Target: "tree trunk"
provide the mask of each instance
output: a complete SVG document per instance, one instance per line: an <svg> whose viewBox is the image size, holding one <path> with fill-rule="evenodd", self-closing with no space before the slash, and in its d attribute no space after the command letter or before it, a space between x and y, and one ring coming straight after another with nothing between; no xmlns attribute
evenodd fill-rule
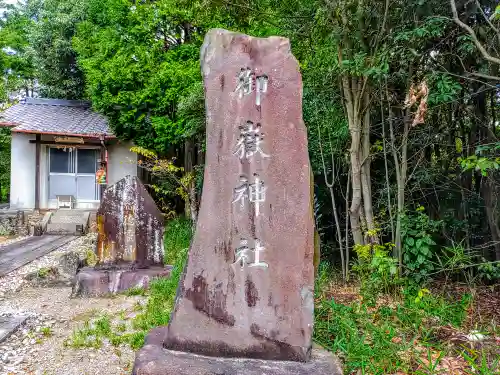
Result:
<svg viewBox="0 0 500 375"><path fill-rule="evenodd" d="M488 176L482 176L480 182L480 192L485 204L485 212L487 219L492 241L494 242L494 246L495 252L494 257L496 260L500 260L500 229L498 221L497 208L498 203L497 194L497 189L494 176L497 173L493 170L489 172ZM479 139L484 140L488 143L492 143L496 142L494 135L488 123L487 113L486 94L482 93L474 98L476 113L475 120L479 133Z"/></svg>
<svg viewBox="0 0 500 375"><path fill-rule="evenodd" d="M345 76L342 79L342 85L344 93L344 102L347 114L351 141L350 153L352 197L350 209L350 217L351 229L355 245L364 245L363 235L360 223L360 212L362 196L361 167L360 155L361 149L361 142L362 122L359 116L359 104L358 89L359 83L358 78L349 78Z"/></svg>
<svg viewBox="0 0 500 375"><path fill-rule="evenodd" d="M386 96L388 101L389 111L389 126L391 147L395 166L397 189L397 214L395 240L394 257L398 259L400 273L402 272L403 266L402 226L402 218L404 214L405 206L405 192L408 164L408 158L407 154L408 150L408 139L410 128L411 115L409 107L404 118L404 129L401 141L401 157L398 156L396 144L396 139L393 122L393 116L390 98L386 82Z"/></svg>
<svg viewBox="0 0 500 375"><path fill-rule="evenodd" d="M349 230L349 200L350 186L351 176L350 169L349 167L348 176L345 198L345 207L346 213L345 211L346 216L345 223L345 251L346 273L346 279L348 282L349 278L349 260L350 256L349 249L349 234L348 236Z"/></svg>
<svg viewBox="0 0 500 375"><path fill-rule="evenodd" d="M375 221L373 211L371 188L371 173L370 168L371 164L370 153L370 121L369 96L368 89L365 89L363 95L363 111L364 109L362 128L362 136L361 151L360 153L362 162L361 167L362 197L363 195L363 207L365 215L367 234L365 235L367 243L378 243L378 236L376 232Z"/></svg>
<svg viewBox="0 0 500 375"><path fill-rule="evenodd" d="M484 200L486 216L491 235L491 238L494 243L495 255L495 259L500 262L500 229L498 223L496 212L497 199L494 193L495 186L493 178L489 176L488 178L483 178L483 182L481 188L481 192Z"/></svg>
<svg viewBox="0 0 500 375"><path fill-rule="evenodd" d="M385 176L387 192L387 203L389 214L390 223L391 231L391 242L394 243L395 239L394 221L393 217L392 208L391 194L389 174L388 165L387 152L387 148L385 128L385 124L383 103L381 99L381 114L382 130L383 152L384 156Z"/></svg>
<svg viewBox="0 0 500 375"><path fill-rule="evenodd" d="M322 140L320 127L318 125L318 139L321 158L325 183L328 187L331 199L332 207L336 229L337 240L339 247L341 260L342 272L343 281L346 282L347 272L346 265L344 257L344 253L340 223L338 215L337 210L335 199L334 189L333 189L335 182L335 163L332 145L330 141L330 148L332 168L332 174L331 181L328 180L328 174L324 157L323 150Z"/></svg>
<svg viewBox="0 0 500 375"><path fill-rule="evenodd" d="M401 169L400 168L399 158L397 154L395 134L394 135L393 116L392 108L389 93L386 84L386 94L388 102L389 114L389 121L390 142L394 163L394 167L396 175L397 191L397 214L396 221L395 242L395 246L393 252L393 256L399 260L402 256L401 225L401 216L402 218L401 206L405 203L401 199L401 192L404 192L404 188L402 185ZM401 270L401 263L400 266L400 272Z"/></svg>

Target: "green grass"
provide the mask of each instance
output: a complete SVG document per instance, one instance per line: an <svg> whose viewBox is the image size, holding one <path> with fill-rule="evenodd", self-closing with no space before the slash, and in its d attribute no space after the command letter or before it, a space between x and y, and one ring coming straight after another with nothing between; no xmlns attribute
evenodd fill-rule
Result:
<svg viewBox="0 0 500 375"><path fill-rule="evenodd" d="M41 334L42 332L43 336L48 337L52 336L53 332L52 334L52 329L49 327L42 327L41 330Z"/></svg>
<svg viewBox="0 0 500 375"><path fill-rule="evenodd" d="M178 218L169 222L166 226L164 236L165 258L165 264L170 264L174 265L182 261L185 256L184 250L189 248L193 232L191 221L185 218Z"/></svg>
<svg viewBox="0 0 500 375"><path fill-rule="evenodd" d="M337 287L328 276L336 273L323 264L320 268L316 283L316 301L314 339L316 343L338 355L344 361L344 374L369 374L373 375L392 374L413 374L418 375L447 374L446 363L459 357L466 374L498 375L500 368L500 358L497 350L491 345L480 350L473 350L469 347L450 344L449 338L443 336L443 332L459 333L468 331L464 325L468 320L468 311L473 301L471 295L466 293L459 297L450 298L427 290L406 285L390 296L382 295L383 302L379 300L374 306L369 305L364 295L360 298L355 294L355 301L343 304L329 296L355 293L357 289ZM490 337L495 336L495 326L486 329Z"/></svg>
<svg viewBox="0 0 500 375"><path fill-rule="evenodd" d="M143 312L137 315L133 322L134 328L147 331L152 328L168 324L175 300L178 283L185 264L185 261L187 257L187 249L181 251L178 263L175 264L170 278L168 279L158 279L151 283L150 287L148 300L144 308Z"/></svg>
<svg viewBox="0 0 500 375"><path fill-rule="evenodd" d="M146 290L144 288L136 286L125 291L124 294L128 296L142 296L146 294Z"/></svg>
<svg viewBox="0 0 500 375"><path fill-rule="evenodd" d="M436 338L436 329L441 326L450 325L460 326L464 317L470 299L466 298L457 303L448 301L447 305L442 297L428 296L418 303L405 301L400 305L369 308L359 302L355 302L348 305L336 303L333 299L321 301L316 308L314 339L317 343L342 357L345 364L345 373L349 374L356 371L366 374L386 374L410 370L416 354L412 352L414 348L416 340L421 347L430 347L434 350L441 350L442 346Z"/></svg>

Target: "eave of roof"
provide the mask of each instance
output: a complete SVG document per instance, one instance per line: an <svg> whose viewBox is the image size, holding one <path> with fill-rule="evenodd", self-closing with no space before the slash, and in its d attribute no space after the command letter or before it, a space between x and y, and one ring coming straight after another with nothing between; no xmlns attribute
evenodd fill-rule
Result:
<svg viewBox="0 0 500 375"><path fill-rule="evenodd" d="M102 137L105 139L116 139L117 137L113 135L109 134L102 133L92 134L81 134L77 133L59 132L53 132L39 131L31 130L17 129L13 128L12 131L13 132L19 133L36 134L54 135L59 136L75 136L85 138L96 138L98 139Z"/></svg>
<svg viewBox="0 0 500 375"><path fill-rule="evenodd" d="M0 127L14 127L19 125L18 123L8 122L0 122Z"/></svg>

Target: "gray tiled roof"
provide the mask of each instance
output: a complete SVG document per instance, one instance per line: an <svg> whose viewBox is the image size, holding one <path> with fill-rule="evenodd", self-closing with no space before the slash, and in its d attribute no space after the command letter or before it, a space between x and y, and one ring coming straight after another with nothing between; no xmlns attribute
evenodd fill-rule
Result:
<svg viewBox="0 0 500 375"><path fill-rule="evenodd" d="M93 111L88 102L80 101L52 99L40 99L26 98L25 102L17 104L0 113L0 123L9 123L14 126L12 130L23 132L64 134L83 135L101 135L112 136L107 120L104 116Z"/></svg>

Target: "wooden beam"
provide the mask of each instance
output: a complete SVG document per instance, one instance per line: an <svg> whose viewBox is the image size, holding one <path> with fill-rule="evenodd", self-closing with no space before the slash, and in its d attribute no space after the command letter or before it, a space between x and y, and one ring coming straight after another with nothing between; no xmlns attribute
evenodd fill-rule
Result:
<svg viewBox="0 0 500 375"><path fill-rule="evenodd" d="M37 133L36 138L36 159L35 180L35 208L37 211L40 207L40 169L41 139L41 135Z"/></svg>
<svg viewBox="0 0 500 375"><path fill-rule="evenodd" d="M30 143L46 145L57 145L63 147L76 147L85 148L90 146L94 147L100 147L100 144L96 142L96 143L75 144L69 143L63 143L52 141L47 141L29 140Z"/></svg>

